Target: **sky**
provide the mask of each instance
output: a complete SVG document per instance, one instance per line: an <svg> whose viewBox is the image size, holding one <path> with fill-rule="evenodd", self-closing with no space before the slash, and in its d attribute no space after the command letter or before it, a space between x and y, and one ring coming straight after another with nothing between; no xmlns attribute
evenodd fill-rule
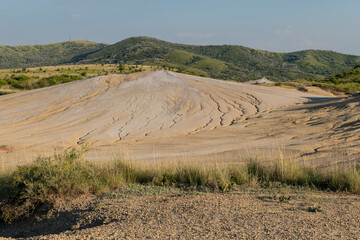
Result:
<svg viewBox="0 0 360 240"><path fill-rule="evenodd" d="M179 43L203 45L215 45L230 44L277 52L288 52L309 49L331 50L349 54L360 55L360 0L30 0L0 0L0 45L24 45L43 44L74 40L86 40L111 44L133 36L149 36L168 41Z"/></svg>

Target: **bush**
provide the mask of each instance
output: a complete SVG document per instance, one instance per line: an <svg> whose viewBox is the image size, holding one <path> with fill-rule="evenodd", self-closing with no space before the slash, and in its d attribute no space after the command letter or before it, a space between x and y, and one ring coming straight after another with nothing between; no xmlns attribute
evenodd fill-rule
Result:
<svg viewBox="0 0 360 240"><path fill-rule="evenodd" d="M55 75L45 78L43 78L36 82L32 85L32 88L39 88L51 86L59 84L64 83L70 82L82 79L82 78L76 75L71 75L64 74L60 75Z"/></svg>
<svg viewBox="0 0 360 240"><path fill-rule="evenodd" d="M125 66L122 64L121 64L118 66L118 70L121 72L125 70Z"/></svg>
<svg viewBox="0 0 360 240"><path fill-rule="evenodd" d="M4 79L5 82L14 88L21 89L25 89L29 90L32 89L45 87L63 83L74 81L82 79L82 77L75 75L71 75L64 74L60 75L55 75L48 77L40 79L39 80L39 76L32 76L32 77L24 75L13 75ZM1 80L0 82L0 87L1 85ZM82 76L84 76L83 73ZM85 75L86 77L86 72Z"/></svg>
<svg viewBox="0 0 360 240"><path fill-rule="evenodd" d="M14 88L22 89L26 89L30 86L31 78L25 75L21 75L15 76L17 75L11 75L10 77L5 79L9 85L13 87Z"/></svg>
<svg viewBox="0 0 360 240"><path fill-rule="evenodd" d="M0 78L0 88L3 86L8 84L7 81L3 80L5 79Z"/></svg>
<svg viewBox="0 0 360 240"><path fill-rule="evenodd" d="M17 170L6 176L1 177L0 182L0 199L2 203L0 206L0 218L8 223L30 215L38 206L46 204L51 205L53 200L52 199L56 197L73 197L85 193L97 194L107 188L110 180L106 178L102 171L89 162L80 160L82 152L73 150L48 158L40 157L34 162L28 165L18 167Z"/></svg>

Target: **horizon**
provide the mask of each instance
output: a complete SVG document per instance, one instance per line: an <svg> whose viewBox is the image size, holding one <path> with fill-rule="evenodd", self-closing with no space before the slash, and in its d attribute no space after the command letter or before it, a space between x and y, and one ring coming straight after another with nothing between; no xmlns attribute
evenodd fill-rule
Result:
<svg viewBox="0 0 360 240"><path fill-rule="evenodd" d="M360 2L355 0L340 1L332 0L320 0L316 1L306 0L300 2L292 0L244 0L240 1L232 0L223 1L209 0L186 0L181 2L162 0L71 0L36 0L32 1L20 0L4 0L0 12L0 30L3 34L0 40L0 45L14 46L25 45L40 45L67 41L75 39L87 40L93 42L112 44L132 36L149 36L166 41L177 43L197 45L236 45L273 52L292 52L312 49L333 51L346 54L360 55L360 49L356 40L360 38L360 30L357 25L360 20L358 13L360 9Z"/></svg>
<svg viewBox="0 0 360 240"><path fill-rule="evenodd" d="M235 46L244 47L257 50L276 53L290 53L297 52L314 50L315 51L325 51L338 53L348 55L360 56L360 53L359 55L355 54L347 53L340 52L329 49L316 49L310 48L287 52L273 51L265 49L252 48L252 47L240 45L230 44L207 44L209 45L201 44L182 43L180 42L172 42L157 38L149 36L132 36L125 38L113 43L95 42L90 40L78 39L63 41L57 42L53 42L41 44L18 45L0 45L1 46L13 47L30 46L35 46L48 45L61 43L70 42L74 42L81 41L94 43L112 45L118 43L122 41L130 38L145 37L151 38L176 44L194 45L197 46Z"/></svg>

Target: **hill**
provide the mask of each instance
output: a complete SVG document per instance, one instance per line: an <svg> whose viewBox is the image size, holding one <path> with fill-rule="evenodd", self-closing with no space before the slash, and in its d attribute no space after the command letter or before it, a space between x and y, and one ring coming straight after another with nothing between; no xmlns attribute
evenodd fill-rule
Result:
<svg viewBox="0 0 360 240"><path fill-rule="evenodd" d="M148 37L132 37L111 45L82 42L69 42L39 46L4 47L0 47L0 68L8 68L63 64L86 64L101 63L124 64L135 64L159 66L167 68L175 68L182 72L215 78L242 81L257 79L265 76L271 80L280 81L286 81L309 77L314 78L322 78L333 75L344 70L348 70L360 63L360 57L338 53L330 51L310 50L287 53L277 53L230 45L214 46L202 46L179 44L164 41Z"/></svg>
<svg viewBox="0 0 360 240"><path fill-rule="evenodd" d="M91 54L81 56L75 60L84 63L93 63L97 62L118 63L143 64L173 67L183 69L187 72L199 75L209 76L214 78L235 80L239 81L256 79L265 76L272 80L282 81L293 80L297 78L330 76L339 72L345 69L349 69L360 62L360 57L342 54L329 51L309 50L290 53L276 53L252 49L240 46L222 45L224 46L198 46L192 45L176 44L147 37L135 37L129 38Z"/></svg>
<svg viewBox="0 0 360 240"><path fill-rule="evenodd" d="M106 44L97 43L86 41L69 41L60 43L41 45L17 46L0 46L0 68L4 69L9 68L14 68L33 67L54 65L71 64L74 57L80 55L98 50L106 46Z"/></svg>
<svg viewBox="0 0 360 240"><path fill-rule="evenodd" d="M330 90L336 92L359 92L360 90L360 65L356 65L353 69L347 71L343 71L332 76L322 79L306 78L308 79L299 80L298 82L307 84L308 85L315 86Z"/></svg>

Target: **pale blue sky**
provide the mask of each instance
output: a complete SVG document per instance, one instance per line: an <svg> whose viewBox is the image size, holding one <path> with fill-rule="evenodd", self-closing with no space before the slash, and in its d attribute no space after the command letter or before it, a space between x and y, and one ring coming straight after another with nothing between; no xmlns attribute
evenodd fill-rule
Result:
<svg viewBox="0 0 360 240"><path fill-rule="evenodd" d="M16 45L41 44L84 39L97 42L114 43L132 36L149 36L173 42L192 44L233 44L271 51L286 52L307 49L324 49L353 54L360 55L359 41L360 37L360 0L354 0L0 0L0 45Z"/></svg>

